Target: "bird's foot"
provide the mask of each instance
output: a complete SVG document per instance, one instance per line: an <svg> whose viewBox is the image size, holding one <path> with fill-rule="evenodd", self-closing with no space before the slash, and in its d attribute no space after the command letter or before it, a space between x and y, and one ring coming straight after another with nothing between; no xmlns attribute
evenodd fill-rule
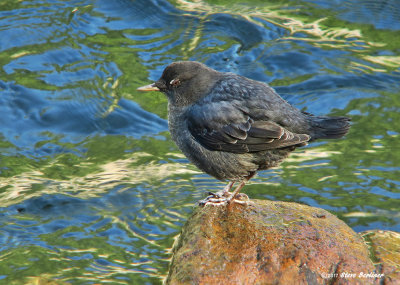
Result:
<svg viewBox="0 0 400 285"><path fill-rule="evenodd" d="M234 198L232 193L224 191L221 191L216 193L210 192L208 192L209 196L208 196L204 199L199 201L198 204L203 207L207 205L218 206L223 206L232 203L236 203L244 205L250 203L249 197L246 194L242 193L238 193Z"/></svg>
<svg viewBox="0 0 400 285"><path fill-rule="evenodd" d="M247 195L243 193L238 193L234 198L232 193L230 197L229 196L227 203L235 203L244 205L252 203L251 202L248 196L249 195Z"/></svg>
<svg viewBox="0 0 400 285"><path fill-rule="evenodd" d="M228 192L220 191L215 193L211 192L208 192L208 196L204 199L197 202L201 206L211 205L215 206L226 205L229 197L225 194L231 194Z"/></svg>

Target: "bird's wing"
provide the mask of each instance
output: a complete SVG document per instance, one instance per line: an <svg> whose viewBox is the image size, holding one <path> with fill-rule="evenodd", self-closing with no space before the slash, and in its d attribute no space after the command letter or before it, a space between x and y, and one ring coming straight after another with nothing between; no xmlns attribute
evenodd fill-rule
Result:
<svg viewBox="0 0 400 285"><path fill-rule="evenodd" d="M254 120L247 114L241 110L238 106L241 102L223 101L211 102L209 101L202 104L195 104L188 110L187 115L188 129L195 139L206 148L210 150L224 151L235 153L241 153L256 152L285 147L301 144L306 142L311 138L306 134L297 134L289 131L283 127L276 123L267 119L263 120Z"/></svg>

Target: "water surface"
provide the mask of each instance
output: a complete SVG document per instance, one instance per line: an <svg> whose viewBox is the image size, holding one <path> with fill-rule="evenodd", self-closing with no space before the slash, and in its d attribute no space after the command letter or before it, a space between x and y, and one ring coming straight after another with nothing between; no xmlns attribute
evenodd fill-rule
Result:
<svg viewBox="0 0 400 285"><path fill-rule="evenodd" d="M187 161L170 139L166 118L166 98L159 93L139 94L136 88L157 79L166 65L175 60L198 60L220 71L229 71L269 83L287 100L299 108L317 115L344 115L352 117L352 127L345 139L315 142L297 151L278 168L261 172L244 190L252 198L299 202L326 209L337 215L357 231L372 229L400 230L400 149L399 145L400 97L400 6L394 1L278 1L182 1L178 0L54 1L5 1L0 7L0 284L23 284L44 279L69 284L160 284L167 273L173 243L198 200L204 197L206 191L219 191L225 184L200 172Z"/></svg>

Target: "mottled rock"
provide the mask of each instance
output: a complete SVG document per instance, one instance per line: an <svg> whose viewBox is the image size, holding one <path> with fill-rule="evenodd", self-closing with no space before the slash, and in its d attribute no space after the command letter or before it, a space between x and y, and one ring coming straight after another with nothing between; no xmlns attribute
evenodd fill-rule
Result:
<svg viewBox="0 0 400 285"><path fill-rule="evenodd" d="M363 239L343 222L325 210L295 203L253 200L247 205L233 204L227 207L207 205L203 208L197 208L184 227L181 235L174 248L174 254L166 284L379 284L380 277L360 277L359 273L379 274L371 260L369 250Z"/></svg>
<svg viewBox="0 0 400 285"><path fill-rule="evenodd" d="M372 258L376 266L377 272L382 273L384 278L384 285L395 284L400 284L400 233L389 231L375 230L371 230L360 233L360 234L364 239L370 247L370 250L372 254Z"/></svg>

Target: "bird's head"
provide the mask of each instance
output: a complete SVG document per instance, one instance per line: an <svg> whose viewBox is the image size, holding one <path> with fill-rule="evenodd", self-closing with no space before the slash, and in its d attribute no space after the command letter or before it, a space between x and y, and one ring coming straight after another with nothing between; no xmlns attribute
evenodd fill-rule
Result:
<svg viewBox="0 0 400 285"><path fill-rule="evenodd" d="M199 62L191 61L182 61L178 62L175 62L167 66L164 70L161 78L152 84L140 87L136 90L141 91L160 91L166 94L171 104L179 106L186 106L192 104L206 95L214 85L216 81L220 78L220 73Z"/></svg>

